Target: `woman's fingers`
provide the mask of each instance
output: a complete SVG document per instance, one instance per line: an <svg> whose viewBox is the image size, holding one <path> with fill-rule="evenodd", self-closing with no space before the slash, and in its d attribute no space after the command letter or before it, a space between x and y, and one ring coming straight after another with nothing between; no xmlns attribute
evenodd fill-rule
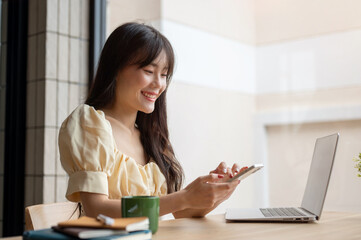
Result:
<svg viewBox="0 0 361 240"><path fill-rule="evenodd" d="M227 166L225 162L221 162L217 167L216 169L210 172L210 174L214 173L215 174L227 174Z"/></svg>
<svg viewBox="0 0 361 240"><path fill-rule="evenodd" d="M221 162L215 170L215 173L222 174L226 174L227 172L227 164L225 162Z"/></svg>
<svg viewBox="0 0 361 240"><path fill-rule="evenodd" d="M221 203L226 200L232 195L236 188L239 183L238 181L237 185L233 186L226 194L222 196L222 198L218 200L217 205Z"/></svg>
<svg viewBox="0 0 361 240"><path fill-rule="evenodd" d="M240 171L241 172L249 168L247 167L242 167Z"/></svg>
<svg viewBox="0 0 361 240"><path fill-rule="evenodd" d="M230 182L223 182L223 174L210 174L208 175L199 177L185 188L188 193L187 199L193 204L189 204L196 208L207 208L215 206L215 204L223 202L226 199L231 195L239 183L241 181L237 180Z"/></svg>
<svg viewBox="0 0 361 240"><path fill-rule="evenodd" d="M232 168L233 173L234 171L234 175L235 175L247 169L249 167L243 167L240 169L239 170L239 166L235 164L234 164Z"/></svg>
<svg viewBox="0 0 361 240"><path fill-rule="evenodd" d="M229 178L231 178L235 175L234 174L231 168L228 167L227 170L227 174Z"/></svg>
<svg viewBox="0 0 361 240"><path fill-rule="evenodd" d="M234 165L233 163L232 170L232 171L234 175L238 173L239 173L240 169L240 166L239 165L235 163Z"/></svg>
<svg viewBox="0 0 361 240"><path fill-rule="evenodd" d="M225 162L221 162L216 169L210 172L210 174L221 174L225 175L225 178L231 178L237 174L241 171L247 168L248 167L245 167L241 169L239 165L235 163L236 164L233 164L232 168L227 167L227 164Z"/></svg>
<svg viewBox="0 0 361 240"><path fill-rule="evenodd" d="M222 178L223 180L224 176L220 174L215 174L214 173L204 176L199 177L200 181L204 183L211 182L219 182Z"/></svg>
<svg viewBox="0 0 361 240"><path fill-rule="evenodd" d="M239 168L241 167L237 164L233 164L232 168L227 167L227 165L225 162L221 162L216 169L210 172L210 174L213 174L224 175L224 179L222 180L226 180L233 177L240 172L248 168L248 167ZM218 177L221 178L223 177Z"/></svg>
<svg viewBox="0 0 361 240"><path fill-rule="evenodd" d="M236 188L240 182L240 180L235 180L231 182L223 182L225 181L218 182L212 181L214 182L208 181L207 183L212 185L213 188L217 191L223 191L231 189Z"/></svg>

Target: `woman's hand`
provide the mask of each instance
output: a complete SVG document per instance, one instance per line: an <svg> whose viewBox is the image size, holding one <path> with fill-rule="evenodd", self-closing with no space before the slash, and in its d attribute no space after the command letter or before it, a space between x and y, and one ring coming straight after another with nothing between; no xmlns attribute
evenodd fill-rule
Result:
<svg viewBox="0 0 361 240"><path fill-rule="evenodd" d="M239 173L239 172L244 170L248 168L248 167L239 168L241 167L237 164L233 164L232 168L227 167L227 165L225 162L221 162L216 169L210 172L210 174L215 174L222 175L226 178L223 180L226 180L233 177L235 175Z"/></svg>
<svg viewBox="0 0 361 240"><path fill-rule="evenodd" d="M184 189L186 198L188 203L187 204L189 208L200 209L206 209L213 208L225 200L231 195L238 185L240 181L236 180L228 183L222 181L223 179L223 175L215 174L209 174L211 175L203 176L199 177L191 183Z"/></svg>

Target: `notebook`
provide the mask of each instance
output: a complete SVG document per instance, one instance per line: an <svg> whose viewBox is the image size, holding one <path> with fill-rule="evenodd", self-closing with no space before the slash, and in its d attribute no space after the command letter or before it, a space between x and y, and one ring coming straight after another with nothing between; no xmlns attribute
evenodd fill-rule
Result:
<svg viewBox="0 0 361 240"><path fill-rule="evenodd" d="M318 220L320 219L327 190L331 174L337 146L339 135L338 133L317 139L315 144L313 156L307 183L302 202L301 207L262 208L248 209L243 209L235 208L226 210L225 219L228 221L259 221L263 222L267 221L286 222L308 222Z"/></svg>
<svg viewBox="0 0 361 240"><path fill-rule="evenodd" d="M74 237L61 233L57 232L50 228L46 229L44 229L29 231L23 232L23 239L26 240L67 240L72 239L76 240L81 238ZM106 240L145 240L152 239L152 232L149 230L145 230L141 231L137 231L120 234L99 237L93 238L88 238L88 240L101 240L99 239ZM97 229L100 230L104 230L102 229Z"/></svg>
<svg viewBox="0 0 361 240"><path fill-rule="evenodd" d="M148 217L143 217L121 218L115 218L114 220L114 224L110 225L105 225L101 222L94 218L84 216L77 219L69 220L67 221L58 223L59 228L60 227L77 227L100 228L115 229L129 231L145 230L149 229L149 221Z"/></svg>

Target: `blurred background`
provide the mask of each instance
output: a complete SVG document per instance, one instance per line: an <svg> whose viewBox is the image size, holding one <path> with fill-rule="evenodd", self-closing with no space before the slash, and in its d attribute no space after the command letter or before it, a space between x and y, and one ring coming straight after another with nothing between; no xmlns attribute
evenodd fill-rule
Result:
<svg viewBox="0 0 361 240"><path fill-rule="evenodd" d="M184 168L187 184L200 175L206 175L223 161L230 166L234 163L246 166L256 163L263 163L265 168L243 181L229 199L211 213L223 213L228 207L262 207L301 204L316 138L339 132L340 136L337 152L324 210L335 211L361 212L361 181L353 160L361 151L361 0L105 0L45 0L11 1L1 0L1 7L0 164L0 230L6 236L9 214L17 210L20 218L24 207L33 204L65 201L67 177L60 164L57 146L57 134L62 121L80 104L84 102L101 47L108 35L122 23L133 21L149 24L161 31L170 41L176 53L176 69L168 94L168 120L171 141L178 159ZM23 30L25 34L22 55L24 71L14 71L12 58L14 29L9 21L14 2L23 6ZM12 128L14 108L24 111L17 119L22 119L23 128ZM13 92L11 71L19 74L17 92ZM22 130L14 137L13 131Z"/></svg>

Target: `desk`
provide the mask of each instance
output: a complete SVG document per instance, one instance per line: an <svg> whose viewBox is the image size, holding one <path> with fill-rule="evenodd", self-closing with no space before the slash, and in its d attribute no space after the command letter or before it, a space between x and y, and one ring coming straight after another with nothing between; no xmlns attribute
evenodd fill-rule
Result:
<svg viewBox="0 0 361 240"><path fill-rule="evenodd" d="M320 240L324 239L331 240L361 240L361 213L323 212L320 222L306 223L227 223L224 219L224 215L212 215L204 218L182 219L160 221L158 232L152 238L156 240L185 240L200 239L229 240L233 239L258 240L262 239L273 240L281 240L285 239L289 240L308 239ZM14 237L12 238L5 238L9 240L21 240L21 237Z"/></svg>
<svg viewBox="0 0 361 240"><path fill-rule="evenodd" d="M309 223L227 223L224 219L224 215L212 215L205 218L193 219L180 219L163 221L159 222L159 228L157 233L153 235L153 239L158 240L168 239L175 240L210 239L228 240L233 239L245 239L249 240L260 239L274 240L290 239L294 240L303 239L313 239L317 240L326 239L345 240L354 239L361 240L361 213L322 212L321 221Z"/></svg>

